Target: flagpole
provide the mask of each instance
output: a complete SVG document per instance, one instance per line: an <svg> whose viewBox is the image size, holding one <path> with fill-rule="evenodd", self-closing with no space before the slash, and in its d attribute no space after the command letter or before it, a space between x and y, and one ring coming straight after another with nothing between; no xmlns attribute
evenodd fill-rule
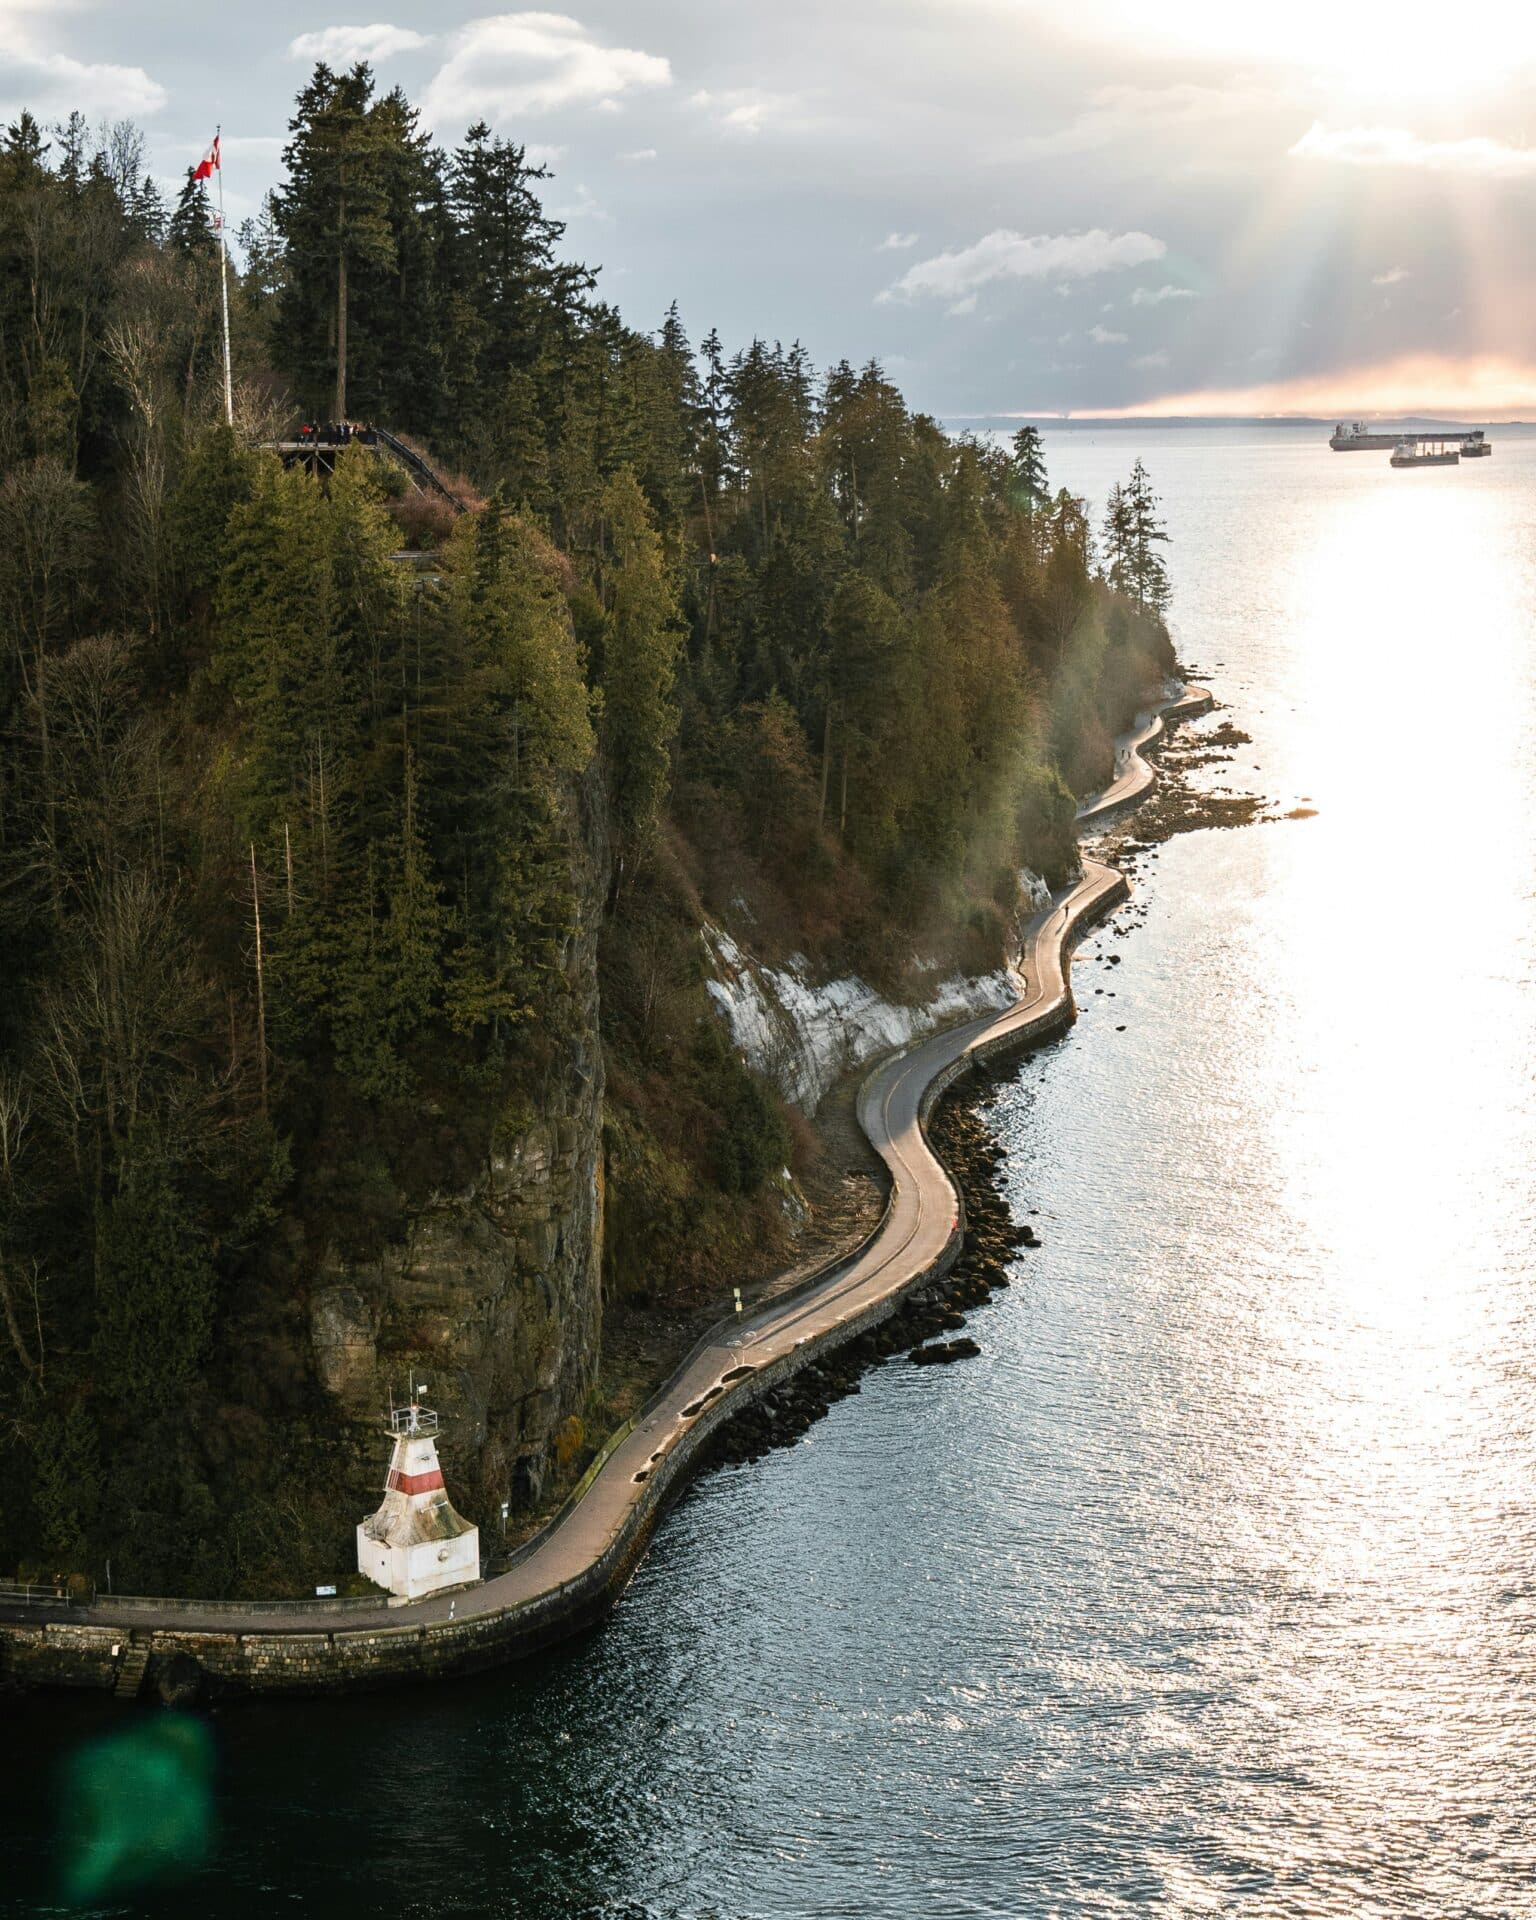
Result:
<svg viewBox="0 0 1536 1920"><path fill-rule="evenodd" d="M224 390L227 426L233 426L232 387L227 277L227 247L222 180L221 126L216 131L216 146L218 152L219 229L221 253L221 290L223 337Z"/></svg>

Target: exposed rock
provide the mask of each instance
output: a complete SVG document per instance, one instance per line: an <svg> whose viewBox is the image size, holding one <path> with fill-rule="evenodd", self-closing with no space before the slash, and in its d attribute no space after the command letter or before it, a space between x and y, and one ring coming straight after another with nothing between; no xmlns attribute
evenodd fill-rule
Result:
<svg viewBox="0 0 1536 1920"><path fill-rule="evenodd" d="M611 858L596 777L570 798L567 813L579 923L563 957L570 998L562 1033L547 1037L539 1082L512 1099L486 1146L483 1166L464 1191L436 1196L411 1219L404 1237L368 1266L329 1265L330 1283L311 1297L311 1327L320 1377L354 1417L378 1413L393 1386L425 1381L431 1402L445 1416L441 1455L457 1503L486 1525L506 1500L516 1507L538 1503L557 1450L567 1462L585 1441L580 1418L595 1376L601 1327L603 1062L599 1034L597 946Z"/></svg>
<svg viewBox="0 0 1536 1920"><path fill-rule="evenodd" d="M957 975L935 982L917 1005L895 1004L856 975L816 982L800 958L779 969L763 965L721 928L706 925L704 935L713 977L705 983L739 1050L754 1068L772 1080L784 1097L812 1115L837 1079L877 1055L969 1013L1003 1010L1019 997L1020 982L1008 968L975 979ZM1021 921L1050 900L1045 882L1026 869L1020 871L1016 910Z"/></svg>
<svg viewBox="0 0 1536 1920"><path fill-rule="evenodd" d="M376 1312L358 1288L348 1283L323 1287L312 1295L310 1310L311 1340L320 1377L327 1390L346 1402L359 1406L372 1398L378 1326Z"/></svg>
<svg viewBox="0 0 1536 1920"><path fill-rule="evenodd" d="M914 1365L950 1364L963 1358L979 1356L981 1350L977 1342L971 1337L914 1348L907 1356Z"/></svg>

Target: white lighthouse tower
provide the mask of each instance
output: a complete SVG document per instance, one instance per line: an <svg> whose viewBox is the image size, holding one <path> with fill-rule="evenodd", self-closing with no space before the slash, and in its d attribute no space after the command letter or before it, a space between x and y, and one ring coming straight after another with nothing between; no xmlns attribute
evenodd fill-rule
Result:
<svg viewBox="0 0 1536 1920"><path fill-rule="evenodd" d="M479 1579L478 1529L456 1513L448 1498L437 1454L438 1414L420 1405L420 1389L414 1389L410 1405L391 1409L387 1427L393 1446L384 1499L378 1510L357 1527L358 1570L401 1600L411 1600Z"/></svg>

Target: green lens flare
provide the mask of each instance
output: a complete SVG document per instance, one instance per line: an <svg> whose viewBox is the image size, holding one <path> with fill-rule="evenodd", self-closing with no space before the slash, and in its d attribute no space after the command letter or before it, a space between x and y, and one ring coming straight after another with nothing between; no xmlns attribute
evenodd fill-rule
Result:
<svg viewBox="0 0 1536 1920"><path fill-rule="evenodd" d="M213 1743L206 1727L194 1718L170 1715L87 1745L72 1756L65 1770L61 1805L62 1893L69 1903L79 1905L191 1874L209 1858L213 1841Z"/></svg>

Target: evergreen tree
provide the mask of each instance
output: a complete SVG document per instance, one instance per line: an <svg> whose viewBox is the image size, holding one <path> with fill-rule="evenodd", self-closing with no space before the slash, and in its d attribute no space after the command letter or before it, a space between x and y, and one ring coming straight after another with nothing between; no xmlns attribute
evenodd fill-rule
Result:
<svg viewBox="0 0 1536 1920"><path fill-rule="evenodd" d="M1158 514L1159 501L1142 460L1137 457L1124 493L1129 548L1128 563L1130 588L1141 608L1160 614L1166 609L1171 595L1166 566L1159 548L1167 543L1168 533Z"/></svg>
<svg viewBox="0 0 1536 1920"><path fill-rule="evenodd" d="M287 276L279 297L279 324L305 400L312 407L330 406L334 419L347 419L351 277L359 274L387 272L396 262L396 236L389 223L388 121L374 110L372 71L362 62L341 76L321 62L300 96L283 157L288 179L275 197L274 216L287 250Z"/></svg>
<svg viewBox="0 0 1536 1920"><path fill-rule="evenodd" d="M1041 435L1036 427L1027 424L1015 433L1012 440L1012 481L1016 503L1031 513L1044 506L1050 498Z"/></svg>
<svg viewBox="0 0 1536 1920"><path fill-rule="evenodd" d="M216 601L218 637L213 666L241 708L248 746L243 783L249 828L261 833L308 789L311 756L323 753L331 768L333 786L352 749L354 726L352 662L339 649L334 556L325 498L301 470L286 470L268 455L257 464L249 498L234 505L227 524Z"/></svg>
<svg viewBox="0 0 1536 1920"><path fill-rule="evenodd" d="M483 429L485 394L499 392L513 396L528 432L524 387L506 384L515 372L535 383L538 412L549 424L559 391L560 377L581 328L586 296L595 281L589 268L556 257L565 226L545 213L535 187L550 177L546 168L529 164L523 146L494 137L484 121L473 125L446 167L445 190L453 220L454 354L458 361L459 431L483 456L496 457ZM529 472L529 443L518 463Z"/></svg>
<svg viewBox="0 0 1536 1920"><path fill-rule="evenodd" d="M1125 487L1116 482L1111 486L1107 499L1102 531L1102 556L1106 579L1117 591L1130 593L1135 591L1136 561L1136 540L1132 504Z"/></svg>
<svg viewBox="0 0 1536 1920"><path fill-rule="evenodd" d="M660 541L653 530L645 499L632 474L625 470L608 483L602 500L612 558L604 570L607 608L598 683L602 696L602 741L615 824L627 851L641 852L655 827L666 789L670 741L678 720L672 688L680 634L675 603L665 577Z"/></svg>
<svg viewBox="0 0 1536 1920"><path fill-rule="evenodd" d="M119 1400L128 1415L186 1392L198 1377L214 1321L214 1277L204 1243L159 1147L151 1147L132 1165L102 1224L99 1249L100 1295L96 1339L97 1362L103 1387Z"/></svg>
<svg viewBox="0 0 1536 1920"><path fill-rule="evenodd" d="M398 833L383 941L386 976L384 1000L390 1033L397 1045L426 1023L439 1005L442 989L441 948L445 918L420 815L417 773L414 755L406 748Z"/></svg>
<svg viewBox="0 0 1536 1920"><path fill-rule="evenodd" d="M263 199L258 215L243 221L237 231L239 250L245 261L241 283L253 315L265 332L270 333L275 327L287 269L286 253L278 218L276 195L270 191Z"/></svg>
<svg viewBox="0 0 1536 1920"><path fill-rule="evenodd" d="M195 177L195 170L189 168L167 228L167 243L174 251L190 257L208 257L217 253L217 242L213 229L206 182Z"/></svg>

